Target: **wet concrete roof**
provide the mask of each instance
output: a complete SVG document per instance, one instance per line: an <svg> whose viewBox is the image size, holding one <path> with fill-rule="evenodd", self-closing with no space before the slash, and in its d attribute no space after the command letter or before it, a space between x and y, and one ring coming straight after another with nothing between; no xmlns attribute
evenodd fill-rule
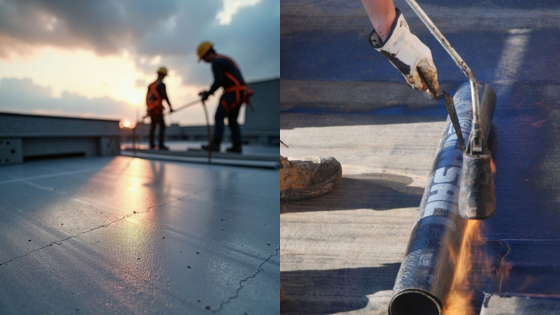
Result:
<svg viewBox="0 0 560 315"><path fill-rule="evenodd" d="M272 170L154 161L121 157L108 158L79 158L29 162L21 165L3 167L0 172L0 314L211 314L275 314L279 312L279 263L278 170Z"/></svg>

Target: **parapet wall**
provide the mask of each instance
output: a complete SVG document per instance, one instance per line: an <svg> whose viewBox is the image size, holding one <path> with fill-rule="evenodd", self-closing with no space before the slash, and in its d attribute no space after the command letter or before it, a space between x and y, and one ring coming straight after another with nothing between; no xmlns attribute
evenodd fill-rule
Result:
<svg viewBox="0 0 560 315"><path fill-rule="evenodd" d="M120 151L120 130L118 121L64 117L4 113L0 112L0 165L20 163L24 161L43 157L64 156L103 156L118 155Z"/></svg>

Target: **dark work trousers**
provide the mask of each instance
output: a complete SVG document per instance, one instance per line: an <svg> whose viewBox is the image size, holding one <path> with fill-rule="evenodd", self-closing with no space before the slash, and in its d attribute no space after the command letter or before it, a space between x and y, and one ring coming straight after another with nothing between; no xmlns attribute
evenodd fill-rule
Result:
<svg viewBox="0 0 560 315"><path fill-rule="evenodd" d="M151 125L149 137L150 147L154 147L155 145L155 138L154 140L156 125L159 125L159 147L163 147L164 145L165 133L166 124L165 126L164 116L161 114L152 114L150 115L151 121Z"/></svg>
<svg viewBox="0 0 560 315"><path fill-rule="evenodd" d="M236 97L235 93L226 93L221 96L220 103L215 114L214 142L221 142L223 137L224 127L224 120L227 116L228 120L228 125L231 132L232 138L232 142L235 144L241 144L242 140L240 127L237 120L241 106L241 102L236 102ZM241 93L241 98L242 100L243 93Z"/></svg>

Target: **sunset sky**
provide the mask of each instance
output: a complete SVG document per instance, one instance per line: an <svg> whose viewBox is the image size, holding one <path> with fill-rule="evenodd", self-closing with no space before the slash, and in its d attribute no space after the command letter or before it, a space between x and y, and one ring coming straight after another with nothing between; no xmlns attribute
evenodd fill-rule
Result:
<svg viewBox="0 0 560 315"><path fill-rule="evenodd" d="M280 0L172 0L164 1L142 0L98 0L92 1L52 0L0 0L0 111L135 120L137 108L140 116L145 113L145 97L147 85L156 79L155 71L162 65L168 67L170 74L165 80L171 103L177 108L196 99L198 92L208 88L212 81L210 66L203 62L197 63L196 48L201 41L208 40L214 43L216 50L236 60L248 82L280 77ZM171 116L171 121L183 124L199 124L204 122L202 108L197 106ZM213 114L218 98L209 98L209 109Z"/></svg>

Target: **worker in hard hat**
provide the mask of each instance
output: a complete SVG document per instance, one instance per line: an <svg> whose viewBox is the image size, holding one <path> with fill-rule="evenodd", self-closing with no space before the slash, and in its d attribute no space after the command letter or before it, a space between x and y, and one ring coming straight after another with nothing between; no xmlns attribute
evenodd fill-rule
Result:
<svg viewBox="0 0 560 315"><path fill-rule="evenodd" d="M151 124L149 136L150 149L156 149L154 137L156 126L159 125L159 133L158 150L170 150L164 145L165 135L165 124L163 110L164 112L163 100L166 100L167 103L171 112L173 112L172 106L169 100L163 80L168 75L168 70L164 67L160 67L157 71L157 80L148 86L148 90L146 98L147 110L147 114L151 119Z"/></svg>
<svg viewBox="0 0 560 315"><path fill-rule="evenodd" d="M214 94L221 86L224 90L220 98L219 105L215 114L215 123L212 143L208 146L202 146L203 150L219 151L224 131L224 119L228 117L228 125L230 129L233 143L232 147L228 148L227 152L242 153L242 140L240 128L237 120L242 103L248 103L248 99L252 93L247 87L237 64L230 58L216 53L212 43L205 41L198 46L197 52L199 59L211 64L214 77L214 81L209 90L200 93L203 102L207 100L209 96Z"/></svg>

